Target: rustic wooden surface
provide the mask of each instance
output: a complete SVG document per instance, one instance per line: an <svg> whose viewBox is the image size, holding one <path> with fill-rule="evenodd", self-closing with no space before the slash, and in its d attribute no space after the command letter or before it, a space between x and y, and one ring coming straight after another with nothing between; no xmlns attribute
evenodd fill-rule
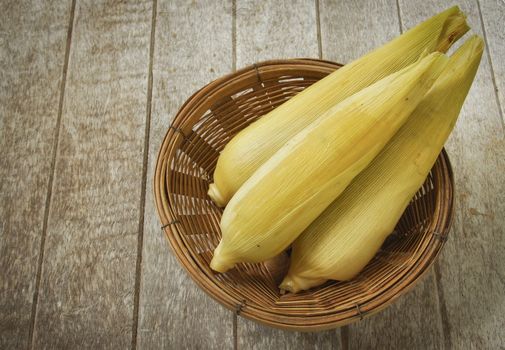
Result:
<svg viewBox="0 0 505 350"><path fill-rule="evenodd" d="M231 2L220 1L198 6L188 0L175 2L158 2L157 7L155 42L153 56L153 68L152 107L149 141L149 150L144 230L144 242L142 260L140 300L138 330L138 348L147 349L169 348L174 349L197 348L216 348L233 349L233 340L234 315L210 298L193 283L168 248L168 244L162 232L155 207L152 181L157 153L172 117L179 107L189 95L208 82L232 70L232 27ZM194 23L199 23L197 31ZM200 20L208 17L207 21Z"/></svg>
<svg viewBox="0 0 505 350"><path fill-rule="evenodd" d="M504 114L505 96L505 30L505 3L501 0L465 0L457 2L467 14L473 31L484 36L488 45L476 79L455 130L447 144L456 177L456 215L450 239L433 270L412 291L382 313L348 327L311 335L271 329L234 315L204 294L178 265L161 232L154 207L151 182L157 151L168 125L182 103L195 90L215 78L258 60L292 57L319 57L346 63L454 2L437 0L324 1L248 1L238 0L200 1L25 1L3 1L0 5L0 146L0 348L119 348L282 349L331 348L496 349L505 347L505 151Z"/></svg>
<svg viewBox="0 0 505 350"><path fill-rule="evenodd" d="M52 155L56 140L55 133L61 113L59 105L61 97L62 80L71 2L63 1L42 7L31 1L0 3L0 206L0 349L28 347L33 319L32 311L33 299L37 292L37 274L47 216L48 193L52 180Z"/></svg>
<svg viewBox="0 0 505 350"><path fill-rule="evenodd" d="M78 1L75 7L67 76L52 189L41 279L36 308L32 348L125 348L131 345L133 324L137 250L141 197L148 69L151 22L151 3L132 1L118 2L98 1L92 2Z"/></svg>

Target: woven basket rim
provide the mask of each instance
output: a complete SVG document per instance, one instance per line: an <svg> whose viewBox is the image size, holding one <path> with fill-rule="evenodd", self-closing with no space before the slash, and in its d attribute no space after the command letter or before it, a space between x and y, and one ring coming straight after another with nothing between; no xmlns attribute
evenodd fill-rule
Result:
<svg viewBox="0 0 505 350"><path fill-rule="evenodd" d="M424 276L435 260L444 244L447 236L452 223L454 211L453 198L453 173L447 153L443 149L439 157L440 167L439 186L444 189L442 197L437 190L437 201L443 202L442 211L436 212L430 230L435 233L426 245L418 262L400 276L391 287L356 305L349 305L349 310L344 314L340 313L337 317L333 317L332 310L296 315L282 315L270 309L244 303L241 299L225 293L219 286L219 282L214 275L205 272L190 253L185 243L180 237L183 233L174 223L175 217L174 211L165 212L164 184L166 176L166 162L174 156L169 151L171 146L173 154L191 131L191 118L198 115L198 111L205 110L211 101L233 84L262 75L267 75L279 69L287 69L301 67L305 69L326 70L331 71L342 66L334 62L310 58L296 58L298 59L270 60L256 63L214 80L197 91L185 101L174 118L166 133L157 156L154 178L154 191L157 210L165 235L178 261L200 288L221 304L247 318L278 328L300 331L318 331L338 327L361 319L385 308L412 288L420 278Z"/></svg>

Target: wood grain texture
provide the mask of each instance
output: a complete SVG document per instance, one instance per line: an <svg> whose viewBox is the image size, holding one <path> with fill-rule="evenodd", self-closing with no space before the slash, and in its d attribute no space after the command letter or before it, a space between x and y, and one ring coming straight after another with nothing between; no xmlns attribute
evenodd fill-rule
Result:
<svg viewBox="0 0 505 350"><path fill-rule="evenodd" d="M152 182L158 150L171 121L184 101L194 92L213 79L232 71L232 7L230 1L201 2L183 1L162 1L158 3L154 60L152 110L145 213L141 292L140 296L138 342L138 349L218 349L233 349L233 314L213 300L200 289L196 285L178 263L160 227L160 222L156 213Z"/></svg>
<svg viewBox="0 0 505 350"><path fill-rule="evenodd" d="M236 66L240 68L252 63L270 59L304 57L319 57L317 22L317 8L315 2L307 1L247 1L238 0L236 6ZM238 316L237 321L237 344L239 349L276 349L336 348L340 347L340 334L339 330L313 334L285 331L269 328Z"/></svg>
<svg viewBox="0 0 505 350"><path fill-rule="evenodd" d="M503 28L505 25L505 2L500 0L480 0L479 2L484 26L491 63L493 70L496 93L500 103L502 120L505 124L505 59L505 31Z"/></svg>
<svg viewBox="0 0 505 350"><path fill-rule="evenodd" d="M399 302L378 314L359 323L350 325L348 332L343 332L344 342L348 343L350 348L362 349L373 348L437 348L443 345L442 329L434 274L430 273L422 282L406 295L401 298ZM368 1L344 2L321 1L321 29L323 58L346 63L353 60L382 45L400 34L400 25L401 21L398 15L396 1L382 1L373 2ZM377 14L373 16L365 15L371 13Z"/></svg>
<svg viewBox="0 0 505 350"><path fill-rule="evenodd" d="M266 1L238 0L236 4L236 55L237 69L250 64L269 59L307 57L318 57L317 19L315 2L301 0L291 1L286 0L280 1L270 0Z"/></svg>
<svg viewBox="0 0 505 350"><path fill-rule="evenodd" d="M456 211L452 232L438 262L440 295L444 301L441 305L446 348L463 349L499 349L505 344L505 334L502 329L505 322L505 240L505 150L504 133L497 103L487 54L484 53L478 73L461 113L455 129L447 144L448 153L451 158L455 177L456 192L455 197ZM402 17L406 26L411 26L423 18L453 4L449 2L432 0L421 3L416 1L400 1ZM465 0L457 3L467 15L473 33L482 34L482 25L476 0Z"/></svg>
<svg viewBox="0 0 505 350"><path fill-rule="evenodd" d="M144 144L145 112L151 24L151 2L125 1L97 1L91 2L78 2L76 8L67 79L49 218L33 343L33 348L128 348L131 344L136 260Z"/></svg>
<svg viewBox="0 0 505 350"><path fill-rule="evenodd" d="M403 296L392 305L381 312L356 324L349 326L349 349L355 349L442 349L444 344L443 332L439 310L439 305L435 282L434 273L430 272L407 294Z"/></svg>
<svg viewBox="0 0 505 350"><path fill-rule="evenodd" d="M237 327L237 349L244 349L258 350L263 349L283 349L287 350L298 349L312 349L316 350L331 349L341 349L340 330L333 330L329 331L308 333L285 331L264 326L255 322L239 317Z"/></svg>
<svg viewBox="0 0 505 350"><path fill-rule="evenodd" d="M55 171L36 318L33 348L127 348L131 346L139 218L142 214L141 199L149 55L152 12L151 2L94 0L77 2ZM233 348L233 315L202 293L179 266L161 232L153 204L152 179L156 153L170 121L187 96L207 82L232 70L235 58L237 68L260 60L283 57L317 57L319 52L316 8L319 4L322 58L346 63L399 34L396 1L240 1L236 3L236 31L234 35L231 1L206 2L161 0L158 7L147 184L138 331L138 348ZM503 348L505 316L505 146L503 125L505 44L503 27L505 6L502 0L480 0L481 18L477 0L463 0L458 3L467 14L474 32L486 34L490 57L484 56L475 82L447 148L452 161L456 180L456 216L449 242L444 249L435 270L396 304L379 314L340 331L313 334L289 333L265 327L239 317L235 321L238 348L268 349L339 348L405 348L490 349ZM49 187L56 130L71 1L0 1L0 222L0 349L29 347L30 319ZM451 1L430 0L425 2L398 0L404 29L455 3Z"/></svg>
<svg viewBox="0 0 505 350"><path fill-rule="evenodd" d="M400 25L397 13L396 0L369 1L365 0L353 1L340 1L320 0L320 20L323 58L341 63L347 63L356 59L397 36L400 32Z"/></svg>
<svg viewBox="0 0 505 350"><path fill-rule="evenodd" d="M67 33L70 14L70 1L44 3L37 1L1 1L0 7L0 235L0 349L28 348L32 305L35 289L47 193L50 175L64 62Z"/></svg>

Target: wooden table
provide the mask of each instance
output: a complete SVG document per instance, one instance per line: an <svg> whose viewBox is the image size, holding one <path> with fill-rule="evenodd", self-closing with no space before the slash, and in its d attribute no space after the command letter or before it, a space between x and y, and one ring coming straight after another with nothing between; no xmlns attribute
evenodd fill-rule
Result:
<svg viewBox="0 0 505 350"><path fill-rule="evenodd" d="M65 0L48 2L3 0L0 5L0 349L48 348L238 349L375 349L496 349L505 347L505 144L504 121L505 91L505 0L458 0L474 32L484 36L487 46L480 68L459 120L447 146L456 177L456 215L450 239L433 270L412 291L387 310L362 322L328 332L308 334L279 331L249 321L222 307L196 287L176 261L163 237L154 207L151 181L157 152L172 117L190 94L211 80L246 65L271 58L316 57L347 63L450 5L453 1L382 0L378 1L245 1L241 0L159 1Z"/></svg>

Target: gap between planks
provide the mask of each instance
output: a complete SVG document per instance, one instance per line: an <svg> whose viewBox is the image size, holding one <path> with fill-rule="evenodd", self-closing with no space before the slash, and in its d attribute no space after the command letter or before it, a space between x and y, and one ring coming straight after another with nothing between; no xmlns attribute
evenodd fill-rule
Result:
<svg viewBox="0 0 505 350"><path fill-rule="evenodd" d="M400 35L403 34L403 24L401 16L401 10L399 2L399 0L396 0L397 14L399 27L399 31Z"/></svg>
<svg viewBox="0 0 505 350"><path fill-rule="evenodd" d="M496 81L495 72L489 47L486 30L482 13L480 2L480 0L476 0L482 32L484 37L485 47L486 52L492 80L495 96L496 103L498 107L498 112L500 116L501 123L503 132L505 132L505 121L503 111L498 93L498 87Z"/></svg>
<svg viewBox="0 0 505 350"><path fill-rule="evenodd" d="M68 26L64 60L58 105L58 109L51 158L50 170L48 182L44 212L43 223L37 268L34 292L30 320L30 326L28 335L29 339L30 348L33 349L35 336L34 338L35 321L37 313L37 309L43 262L48 223L50 205L51 205L53 182L54 184L56 158L58 149L63 106L66 84L70 50L74 23L76 0L72 0L70 15Z"/></svg>
<svg viewBox="0 0 505 350"><path fill-rule="evenodd" d="M315 0L315 5L316 25L317 32L318 50L318 55L319 59L322 59L322 43L321 34L320 15L320 7L319 0Z"/></svg>
<svg viewBox="0 0 505 350"><path fill-rule="evenodd" d="M237 45L237 27L236 23L237 23L236 19L237 15L237 7L236 0L232 0L232 58L232 72L235 72L237 68L236 66L237 56L237 49L236 51ZM233 313L233 324L232 322L233 327L232 331L233 337L233 346L234 350L238 350L238 315L235 313Z"/></svg>
<svg viewBox="0 0 505 350"><path fill-rule="evenodd" d="M441 286L441 280L442 278L438 260L437 260L434 266L435 279L434 280L437 294L438 294L439 309L441 320L442 331L444 343L444 349L452 349L452 342L450 336L451 335L450 324L448 317L448 313L443 290Z"/></svg>
<svg viewBox="0 0 505 350"><path fill-rule="evenodd" d="M236 26L236 11L237 13L236 4L236 0L232 0L232 52L232 72L235 72L237 68L236 65L237 58L236 49L237 45L236 44L237 40L236 39L237 35Z"/></svg>
<svg viewBox="0 0 505 350"><path fill-rule="evenodd" d="M135 277L134 298L131 348L135 350L137 346L138 325L141 281L143 241L144 233L144 222L146 198L147 172L148 168L149 148L150 132L152 105L153 75L153 68L156 26L157 6L157 0L153 0L152 5L151 31L150 40L148 74L146 108L145 131L144 141L143 164L141 182L141 191L140 202L137 250L136 267Z"/></svg>

